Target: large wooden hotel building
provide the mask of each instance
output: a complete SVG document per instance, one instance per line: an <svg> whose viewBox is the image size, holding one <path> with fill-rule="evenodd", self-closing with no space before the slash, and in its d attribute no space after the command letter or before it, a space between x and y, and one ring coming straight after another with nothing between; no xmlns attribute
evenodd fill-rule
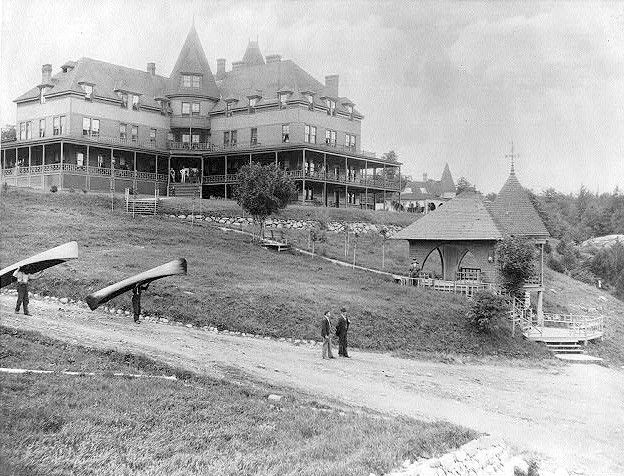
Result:
<svg viewBox="0 0 624 476"><path fill-rule="evenodd" d="M400 176L399 163L386 161L361 149L361 114L350 99L339 95L339 76L326 76L323 85L291 60L284 60L278 55L263 56L256 42L250 42L241 61L233 62L230 70L226 70L226 59L217 59L217 73L213 75L194 25L190 30L169 78L159 75L153 62L143 71L87 58L66 62L55 75L50 64L42 65L42 82L17 98L16 140L2 143L1 181L16 186L101 191L136 189L137 193L204 197L231 197L239 168L248 162L276 163L296 180L299 201L328 206L378 207L399 190Z"/></svg>

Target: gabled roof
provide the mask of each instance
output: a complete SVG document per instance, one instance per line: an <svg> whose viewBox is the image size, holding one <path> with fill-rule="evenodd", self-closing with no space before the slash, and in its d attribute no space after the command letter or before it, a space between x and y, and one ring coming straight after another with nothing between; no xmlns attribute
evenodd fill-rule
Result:
<svg viewBox="0 0 624 476"><path fill-rule="evenodd" d="M245 64L250 65L256 65L265 64L264 58L261 52L257 41L249 41L248 45L242 60Z"/></svg>
<svg viewBox="0 0 624 476"><path fill-rule="evenodd" d="M550 236L543 222L530 199L527 192L519 182L512 167L510 175L495 199L488 207L489 210L501 230L506 234L518 236L547 237Z"/></svg>
<svg viewBox="0 0 624 476"><path fill-rule="evenodd" d="M466 192L440 206L435 210L425 215L409 226L395 234L392 239L440 241L492 240L500 240L503 236L484 204L480 195L475 193Z"/></svg>
<svg viewBox="0 0 624 476"><path fill-rule="evenodd" d="M232 70L225 73L224 77L217 82L222 98L236 98L240 101L238 106L246 106L248 97L252 95L258 95L262 98L257 102L257 107L269 104L278 104L278 91L287 91L292 92L288 101L296 100L308 102L305 93L314 92L314 102L316 106L324 107L325 103L320 99L325 86L315 79L308 73L291 60L281 60L273 62L258 64L243 64ZM341 98L336 105L337 110L347 113L346 104L351 102L346 98ZM212 111L225 111L225 101L220 101Z"/></svg>
<svg viewBox="0 0 624 476"><path fill-rule="evenodd" d="M157 108L159 104L153 99L165 89L166 78L158 75L153 76L148 72L109 63L85 57L73 63L74 67L69 69L66 73L60 72L51 78L52 87L47 90L45 96L74 92L82 94L83 90L81 83L94 84L94 96L114 100L119 100L116 90L119 89L141 95L140 104ZM35 87L18 97L15 102L39 98L39 88Z"/></svg>
<svg viewBox="0 0 624 476"><path fill-rule="evenodd" d="M189 32L167 83L166 94L169 97L179 95L197 97L206 97L217 100L219 99L220 95L213 76L207 59L196 31L193 24ZM182 78L182 74L197 74L202 76L201 88L187 88L183 87Z"/></svg>

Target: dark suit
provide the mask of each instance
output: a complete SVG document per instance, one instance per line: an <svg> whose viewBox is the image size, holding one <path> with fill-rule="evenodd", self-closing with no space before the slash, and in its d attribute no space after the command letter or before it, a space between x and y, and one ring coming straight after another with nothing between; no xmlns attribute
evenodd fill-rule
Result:
<svg viewBox="0 0 624 476"><path fill-rule="evenodd" d="M321 327L321 336L323 339L323 344L322 355L323 359L328 358L334 358L331 348L331 324L328 317L324 316L322 320Z"/></svg>
<svg viewBox="0 0 624 476"><path fill-rule="evenodd" d="M345 315L341 315L338 321L336 329L336 334L339 339L339 355L346 357L348 357L347 346L347 333L350 323L349 319Z"/></svg>

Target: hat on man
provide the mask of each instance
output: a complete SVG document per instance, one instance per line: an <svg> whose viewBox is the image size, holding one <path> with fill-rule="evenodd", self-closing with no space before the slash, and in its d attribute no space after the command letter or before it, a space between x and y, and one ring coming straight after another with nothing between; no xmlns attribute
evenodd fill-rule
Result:
<svg viewBox="0 0 624 476"><path fill-rule="evenodd" d="M347 311L345 307L344 306L341 308L341 312L346 312Z"/></svg>

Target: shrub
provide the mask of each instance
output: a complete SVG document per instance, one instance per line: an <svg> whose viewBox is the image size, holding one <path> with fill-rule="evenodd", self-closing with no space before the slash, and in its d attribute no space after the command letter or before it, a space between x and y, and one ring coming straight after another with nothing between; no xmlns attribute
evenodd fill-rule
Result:
<svg viewBox="0 0 624 476"><path fill-rule="evenodd" d="M52 185L50 188L50 192L55 193L59 190L58 189L57 185Z"/></svg>
<svg viewBox="0 0 624 476"><path fill-rule="evenodd" d="M502 296L494 294L488 291L482 291L475 294L468 314L469 322L481 332L489 332L498 327L504 319L509 310L509 306L506 298Z"/></svg>
<svg viewBox="0 0 624 476"><path fill-rule="evenodd" d="M519 237L505 237L497 246L497 250L498 263L501 275L503 279L505 288L512 293L516 292L521 288L525 281L533 275L535 266L534 262L535 248L531 242Z"/></svg>
<svg viewBox="0 0 624 476"><path fill-rule="evenodd" d="M547 262L548 267L549 267L553 270L560 273L564 273L565 271L565 267L562 262L562 261L558 259L553 256L550 256Z"/></svg>

